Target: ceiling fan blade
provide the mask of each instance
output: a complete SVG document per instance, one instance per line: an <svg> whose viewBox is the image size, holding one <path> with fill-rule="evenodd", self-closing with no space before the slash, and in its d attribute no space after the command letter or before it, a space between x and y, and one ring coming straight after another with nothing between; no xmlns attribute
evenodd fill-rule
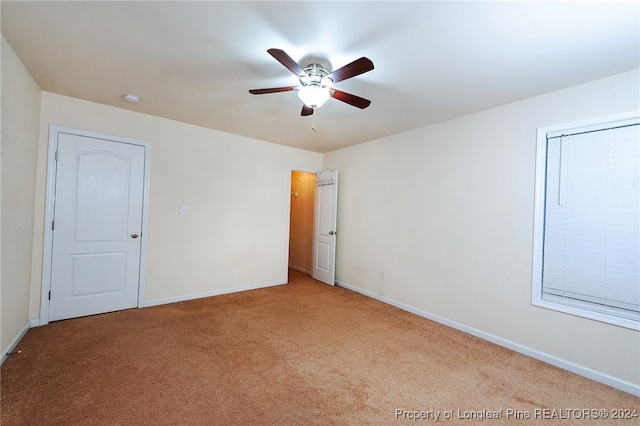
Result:
<svg viewBox="0 0 640 426"><path fill-rule="evenodd" d="M364 73L373 70L374 66L372 61L365 57L360 58L332 72L329 76L333 81L335 83Z"/></svg>
<svg viewBox="0 0 640 426"><path fill-rule="evenodd" d="M301 112L301 116L307 116L312 115L314 111L313 108L310 107L305 104L303 104L302 110Z"/></svg>
<svg viewBox="0 0 640 426"><path fill-rule="evenodd" d="M285 87L271 88L257 89L253 89L249 90L250 93L256 95L261 94L265 94L283 92L291 91L299 89L298 88L298 86L289 86Z"/></svg>
<svg viewBox="0 0 640 426"><path fill-rule="evenodd" d="M331 88L332 93L333 91L332 97L346 103L361 109L367 108L371 103L371 101L352 94L347 93L333 88Z"/></svg>
<svg viewBox="0 0 640 426"><path fill-rule="evenodd" d="M271 48L266 51L273 56L277 60L298 77L305 74L301 66L295 61L285 52L281 49Z"/></svg>

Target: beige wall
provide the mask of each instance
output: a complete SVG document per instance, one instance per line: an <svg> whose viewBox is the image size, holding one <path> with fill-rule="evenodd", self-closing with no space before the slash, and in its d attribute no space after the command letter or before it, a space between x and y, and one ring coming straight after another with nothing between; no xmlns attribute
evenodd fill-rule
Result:
<svg viewBox="0 0 640 426"><path fill-rule="evenodd" d="M292 168L320 169L322 154L281 146L130 111L43 92L39 144L36 215L37 235L43 235L43 226L48 136L49 124L149 141L151 145L151 168L147 271L145 301L156 301L247 286L283 283L287 281L290 174ZM31 318L39 318L41 275L34 272L31 288ZM191 216L180 215L180 205L191 205ZM42 243L34 251L35 258L42 257ZM213 277L208 274L209 266L215 266L216 272Z"/></svg>
<svg viewBox="0 0 640 426"><path fill-rule="evenodd" d="M640 384L640 332L531 306L531 293L536 128L639 108L638 70L601 80L326 154L323 165L325 169L340 169L341 177L339 200L337 279L347 284L515 343L635 384ZM380 281L380 272L387 272L387 281Z"/></svg>
<svg viewBox="0 0 640 426"><path fill-rule="evenodd" d="M293 268L311 274L311 269L313 226L315 183L315 174L306 172L293 171L291 178L291 210L290 231L289 254L289 265Z"/></svg>
<svg viewBox="0 0 640 426"><path fill-rule="evenodd" d="M40 89L27 71L5 39L2 37L1 54L2 65L1 96L2 107L1 148L2 157L1 164L1 237L1 347L4 354L13 340L23 331L28 321L29 297L31 273L34 195L40 107Z"/></svg>

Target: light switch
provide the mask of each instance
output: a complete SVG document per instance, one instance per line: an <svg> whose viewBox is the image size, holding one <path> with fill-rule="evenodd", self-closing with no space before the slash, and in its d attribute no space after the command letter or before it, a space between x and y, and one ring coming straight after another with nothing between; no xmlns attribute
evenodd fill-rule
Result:
<svg viewBox="0 0 640 426"><path fill-rule="evenodd" d="M191 211L191 207L190 206L186 206L182 205L180 211L182 215L190 215Z"/></svg>

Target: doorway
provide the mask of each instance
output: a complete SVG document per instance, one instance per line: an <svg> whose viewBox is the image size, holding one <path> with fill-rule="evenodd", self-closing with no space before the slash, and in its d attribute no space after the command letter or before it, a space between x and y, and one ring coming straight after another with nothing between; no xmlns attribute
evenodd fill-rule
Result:
<svg viewBox="0 0 640 426"><path fill-rule="evenodd" d="M293 170L291 174L290 215L289 246L289 268L311 275L312 271L313 235L315 186L316 173Z"/></svg>

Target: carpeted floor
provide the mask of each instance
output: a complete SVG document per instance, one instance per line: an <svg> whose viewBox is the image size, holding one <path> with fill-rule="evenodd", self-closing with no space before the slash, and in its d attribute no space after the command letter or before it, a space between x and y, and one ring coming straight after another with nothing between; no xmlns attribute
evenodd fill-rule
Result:
<svg viewBox="0 0 640 426"><path fill-rule="evenodd" d="M437 422L450 425L487 424L640 424L640 418L612 420L613 409L640 410L640 399L344 289L329 287L293 270L287 285L143 309L136 309L58 322L31 329L1 369L1 425L310 425L421 424ZM606 409L609 419L583 419L594 414L591 410Z"/></svg>

